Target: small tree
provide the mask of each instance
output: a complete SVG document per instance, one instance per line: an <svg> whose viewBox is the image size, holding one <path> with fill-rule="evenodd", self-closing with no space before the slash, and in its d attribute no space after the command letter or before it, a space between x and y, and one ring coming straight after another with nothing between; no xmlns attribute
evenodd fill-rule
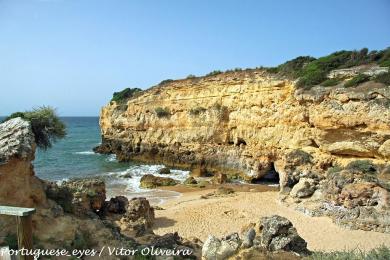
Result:
<svg viewBox="0 0 390 260"><path fill-rule="evenodd" d="M36 108L30 111L21 112L17 112L12 114L5 119L4 122L13 118L21 117L25 120L30 122L37 146L45 150L51 147L53 143L62 138L66 137L66 128L65 124L61 121L53 108L48 106L41 106L43 107Z"/></svg>

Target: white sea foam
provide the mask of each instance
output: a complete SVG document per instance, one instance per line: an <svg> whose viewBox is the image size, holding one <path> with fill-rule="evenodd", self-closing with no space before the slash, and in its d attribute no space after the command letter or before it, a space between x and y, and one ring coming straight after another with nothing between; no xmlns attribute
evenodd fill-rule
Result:
<svg viewBox="0 0 390 260"><path fill-rule="evenodd" d="M120 195L124 195L130 197L138 197L142 196L152 200L159 204L165 201L170 198L175 198L181 195L177 192L154 189L148 189L140 188L140 181L142 177L147 174L152 174L156 176L169 177L181 182L185 180L189 176L189 171L177 170L171 170L171 174L158 174L158 170L162 169L165 165L131 165L128 169L121 171L113 172L109 172L104 174L105 176L109 176L107 182L107 190L111 191L109 195L113 196Z"/></svg>
<svg viewBox="0 0 390 260"><path fill-rule="evenodd" d="M115 154L110 154L106 160L109 162L115 162L117 159Z"/></svg>
<svg viewBox="0 0 390 260"><path fill-rule="evenodd" d="M69 178L63 178L63 179L56 181L57 186L58 185L63 185L61 184L67 181L69 181Z"/></svg>
<svg viewBox="0 0 390 260"><path fill-rule="evenodd" d="M91 151L83 151L79 152L75 152L74 154L87 155L92 155L97 154L95 152Z"/></svg>

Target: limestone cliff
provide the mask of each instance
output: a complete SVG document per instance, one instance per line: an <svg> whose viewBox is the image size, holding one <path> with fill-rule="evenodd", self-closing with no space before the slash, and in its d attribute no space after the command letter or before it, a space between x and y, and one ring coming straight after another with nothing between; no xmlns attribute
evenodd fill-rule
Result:
<svg viewBox="0 0 390 260"><path fill-rule="evenodd" d="M111 102L101 110L100 121L103 143L95 150L105 153L116 153L118 160L135 160L159 162L172 166L190 168L194 176L221 172L234 177L239 176L248 181L254 181L275 170L278 174L281 193L289 196L283 200L293 199L293 203L306 202L298 207L308 214L327 214L349 221L355 219L353 227L390 232L388 220L389 204L388 182L390 151L390 86L369 81L352 88L346 88L339 85L328 87L316 86L308 90L296 88L295 82L260 69L254 69L168 82L151 88L136 95L123 103ZM354 208L354 213L348 209L342 214L324 208L329 202L334 207L342 206ZM316 211L306 204L312 201L320 201L324 204L316 204ZM381 223L369 220L377 213ZM375 169L375 174L371 173L371 168Z"/></svg>
<svg viewBox="0 0 390 260"><path fill-rule="evenodd" d="M208 77L175 81L154 87L127 101L126 106L112 102L102 109L100 119L103 141L99 150L116 153L119 159L134 159L162 161L166 164L196 168L203 167L212 172L218 169L240 174L247 179L260 178L270 168L271 164L281 159L290 151L296 149L303 149L317 158L332 160L356 157L389 160L390 130L390 112L389 108L390 88L378 83L369 82L353 89L316 87L308 91L294 89L294 82L271 75L261 70L246 70L248 71L226 73ZM159 116L159 109L166 113Z"/></svg>

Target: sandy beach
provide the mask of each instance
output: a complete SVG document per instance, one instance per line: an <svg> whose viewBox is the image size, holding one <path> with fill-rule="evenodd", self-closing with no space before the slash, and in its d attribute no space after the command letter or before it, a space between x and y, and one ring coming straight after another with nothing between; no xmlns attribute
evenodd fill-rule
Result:
<svg viewBox="0 0 390 260"><path fill-rule="evenodd" d="M185 192L181 189L182 195L178 198L168 201L161 206L164 210L156 210L156 222L154 228L155 233L160 234L177 231L182 237L197 237L204 241L210 233L219 237L235 232L239 232L242 226L252 223L258 222L261 217L276 214L286 217L291 221L297 229L299 234L307 241L309 250L333 251L338 250L349 250L358 248L364 250L368 250L383 245L390 246L390 234L357 230L347 230L332 223L331 219L326 217L310 217L283 205L277 199L278 195L278 191L261 191L250 189L250 191L240 191L231 196L219 197L214 197L206 199L200 197L214 190L209 188L204 190L194 189L190 189Z"/></svg>

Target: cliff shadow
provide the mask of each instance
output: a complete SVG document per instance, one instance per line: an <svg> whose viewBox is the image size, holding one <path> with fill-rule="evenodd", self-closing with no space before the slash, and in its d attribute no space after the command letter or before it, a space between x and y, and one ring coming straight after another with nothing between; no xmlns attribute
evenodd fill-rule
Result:
<svg viewBox="0 0 390 260"><path fill-rule="evenodd" d="M154 222L153 228L161 228L173 226L177 221L175 221L175 220L164 217L157 217Z"/></svg>

